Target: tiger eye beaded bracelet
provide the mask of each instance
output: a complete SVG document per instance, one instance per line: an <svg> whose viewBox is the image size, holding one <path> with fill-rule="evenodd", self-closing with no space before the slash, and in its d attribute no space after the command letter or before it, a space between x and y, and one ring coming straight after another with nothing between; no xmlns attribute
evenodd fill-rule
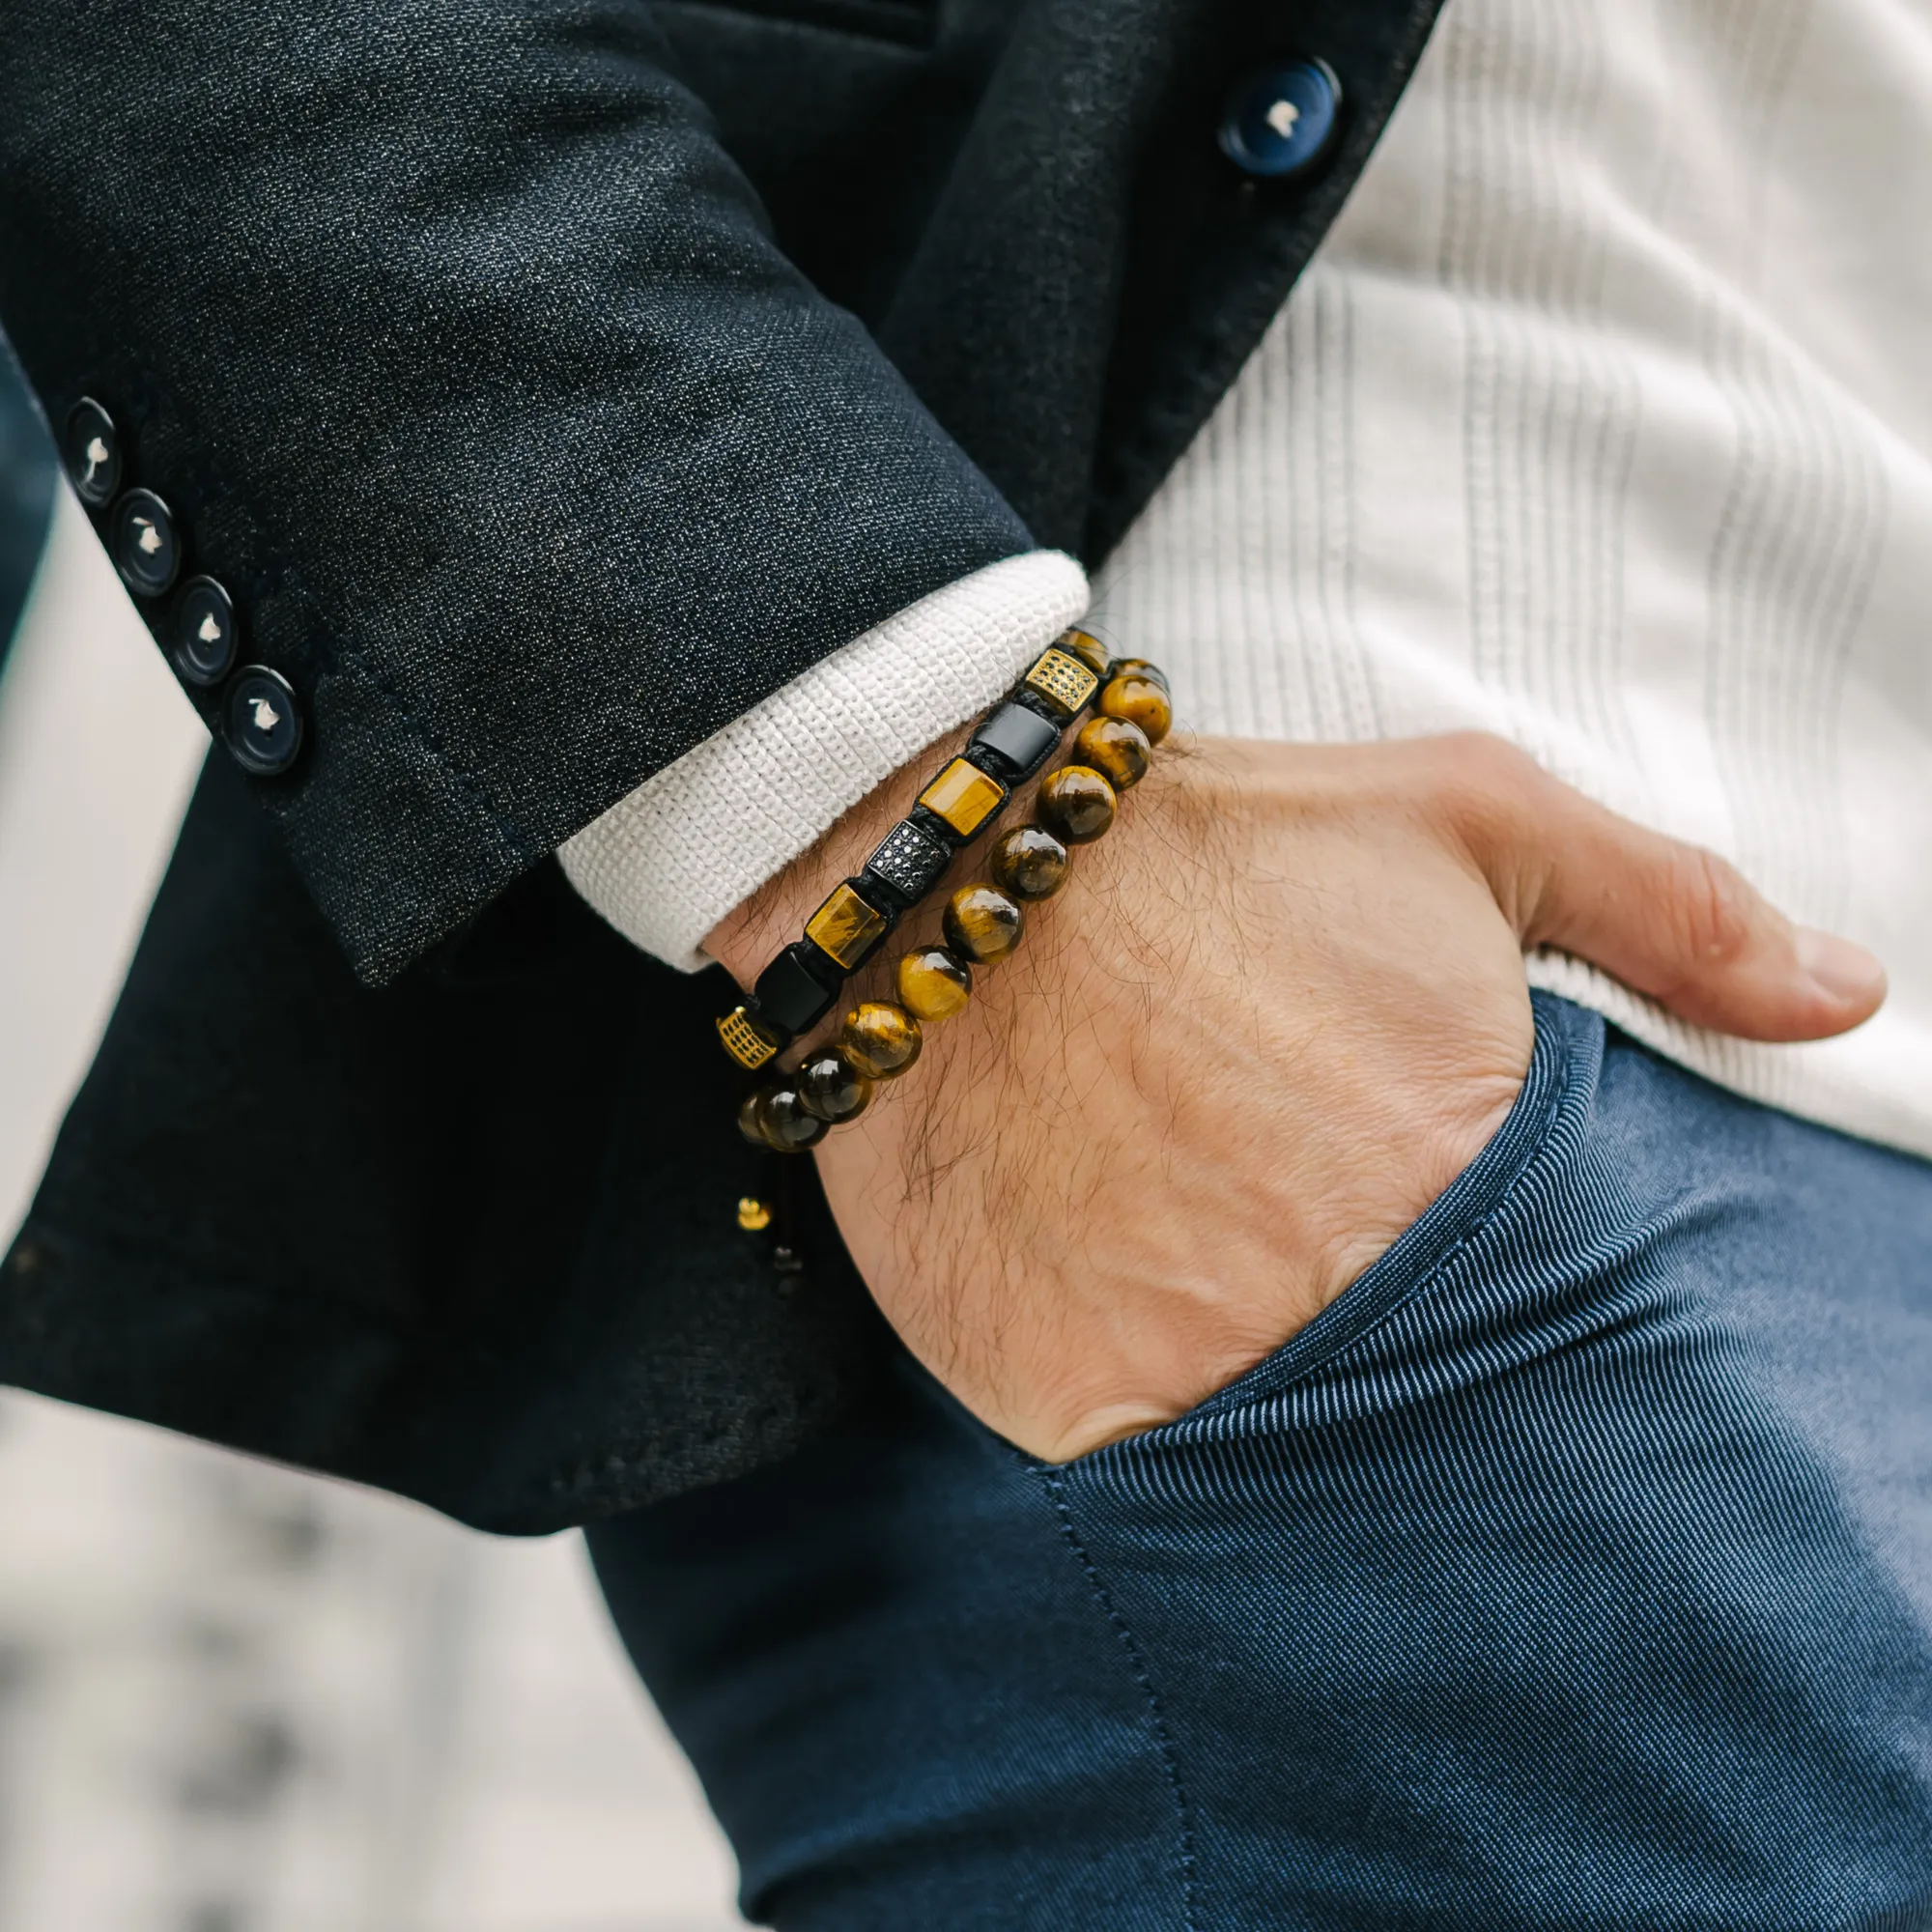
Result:
<svg viewBox="0 0 1932 1932"><path fill-rule="evenodd" d="M1050 774L1039 786L1035 822L1009 829L995 841L989 855L990 882L964 885L950 895L943 917L943 943L908 951L895 963L896 1001L865 1001L848 1011L838 1037L809 1050L793 1074L752 1092L739 1110L739 1129L753 1144L783 1152L808 1151L835 1126L863 1114L879 1084L901 1076L920 1058L923 1028L961 1012L972 997L975 968L987 968L1012 955L1024 934L1027 905L1052 897L1066 883L1073 847L1100 838L1115 821L1119 794L1139 782L1173 721L1165 674L1143 659L1108 662L1095 715L1075 735L1073 760Z"/></svg>
<svg viewBox="0 0 1932 1932"><path fill-rule="evenodd" d="M931 893L958 852L974 840L1005 806L1012 788L1037 775L1059 746L1066 727L1090 706L1111 666L1105 647L1082 631L1068 630L1038 657L1006 697L979 724L962 753L952 758L921 792L912 812L887 835L857 875L841 882L806 923L804 937L781 952L760 975L748 1001L716 1023L726 1051L746 1069L755 1071L818 1024L836 1004L845 980L870 959L900 921Z"/></svg>

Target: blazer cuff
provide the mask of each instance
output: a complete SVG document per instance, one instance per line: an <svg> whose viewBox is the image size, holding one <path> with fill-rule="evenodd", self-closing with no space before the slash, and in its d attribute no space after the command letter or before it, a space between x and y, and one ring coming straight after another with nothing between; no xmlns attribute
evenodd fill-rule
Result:
<svg viewBox="0 0 1932 1932"><path fill-rule="evenodd" d="M1041 649L1084 613L1090 592L1082 567L1062 552L1037 551L988 565L918 601L837 650L663 769L562 845L557 856L574 887L599 914L639 947L683 971L697 971L712 962L697 948L712 927L883 781L942 736L993 703Z"/></svg>

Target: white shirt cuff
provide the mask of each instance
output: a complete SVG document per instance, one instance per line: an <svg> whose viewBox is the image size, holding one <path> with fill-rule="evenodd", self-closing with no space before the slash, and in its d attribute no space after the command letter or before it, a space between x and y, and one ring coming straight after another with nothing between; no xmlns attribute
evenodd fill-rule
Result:
<svg viewBox="0 0 1932 1932"><path fill-rule="evenodd" d="M688 972L710 964L697 946L712 927L892 773L997 699L1037 653L1085 612L1089 592L1083 569L1064 553L1041 551L1002 560L932 593L836 651L669 765L563 844L557 856L574 887L611 924L646 952Z"/></svg>

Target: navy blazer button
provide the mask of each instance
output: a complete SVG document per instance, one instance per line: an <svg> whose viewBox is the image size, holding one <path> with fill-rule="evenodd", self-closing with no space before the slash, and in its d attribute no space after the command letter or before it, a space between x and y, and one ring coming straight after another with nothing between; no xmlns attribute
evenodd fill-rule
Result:
<svg viewBox="0 0 1932 1932"><path fill-rule="evenodd" d="M1339 78L1325 63L1311 58L1257 70L1242 78L1229 94L1219 134L1220 146L1229 158L1249 175L1278 180L1305 175L1328 155L1339 125L1342 96Z"/></svg>
<svg viewBox="0 0 1932 1932"><path fill-rule="evenodd" d="M237 651L237 623L233 604L223 585L206 576L189 579L175 603L169 655L183 680L206 689L219 684L232 668Z"/></svg>
<svg viewBox="0 0 1932 1932"><path fill-rule="evenodd" d="M139 595L154 596L167 592L181 568L182 547L173 518L165 503L152 490L136 489L125 493L114 504L109 523L108 546L118 572L128 587Z"/></svg>
<svg viewBox="0 0 1932 1932"><path fill-rule="evenodd" d="M300 707L291 685L275 671L258 665L241 668L228 683L222 701L224 739L230 753L243 770L258 777L273 777L286 771L294 763L302 743L303 724Z"/></svg>
<svg viewBox="0 0 1932 1932"><path fill-rule="evenodd" d="M123 465L120 434L105 408L91 397L82 397L68 413L63 430L61 447L65 468L74 490L84 504L96 510L106 506L119 488Z"/></svg>

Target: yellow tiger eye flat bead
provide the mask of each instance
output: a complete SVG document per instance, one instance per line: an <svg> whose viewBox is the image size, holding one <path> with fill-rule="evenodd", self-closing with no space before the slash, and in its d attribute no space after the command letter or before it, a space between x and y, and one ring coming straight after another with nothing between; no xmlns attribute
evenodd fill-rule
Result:
<svg viewBox="0 0 1932 1932"><path fill-rule="evenodd" d="M846 972L855 972L885 936L889 927L887 916L869 904L847 883L840 883L806 923L805 934Z"/></svg>
<svg viewBox="0 0 1932 1932"><path fill-rule="evenodd" d="M961 838L971 838L1005 802L1007 789L963 757L954 758L922 793L918 802L936 814Z"/></svg>
<svg viewBox="0 0 1932 1932"><path fill-rule="evenodd" d="M1133 787L1144 776L1151 762L1151 748L1145 732L1135 723L1103 715L1088 721L1074 738L1075 758L1102 773L1118 791Z"/></svg>
<svg viewBox="0 0 1932 1932"><path fill-rule="evenodd" d="M1037 810L1047 827L1066 843L1076 844L1090 842L1101 837L1113 823L1118 802L1113 787L1099 771L1081 765L1067 765L1051 774L1039 789Z"/></svg>
<svg viewBox="0 0 1932 1932"><path fill-rule="evenodd" d="M800 1101L808 1112L832 1125L855 1119L868 1106L873 1089L872 1080L861 1071L838 1044L816 1048L801 1063L795 1077Z"/></svg>
<svg viewBox="0 0 1932 1932"><path fill-rule="evenodd" d="M894 1079L906 1070L917 1061L923 1042L919 1022L900 1007L888 1002L865 1002L847 1013L838 1043L856 1067L874 1081Z"/></svg>
<svg viewBox="0 0 1932 1932"><path fill-rule="evenodd" d="M1066 631L1056 641L1056 647L1076 658L1098 677L1103 678L1107 675L1112 660L1106 646L1085 631L1074 628Z"/></svg>
<svg viewBox="0 0 1932 1932"><path fill-rule="evenodd" d="M1156 745L1168 734L1173 721L1171 701L1166 692L1151 678L1134 675L1113 677L1101 692L1098 702L1099 712L1108 717L1124 720L1138 725L1151 744Z"/></svg>
<svg viewBox="0 0 1932 1932"><path fill-rule="evenodd" d="M989 869L996 884L1019 900L1040 901L1053 895L1064 884L1069 871L1069 856L1065 843L1039 826L1013 827L997 840L989 855Z"/></svg>
<svg viewBox="0 0 1932 1932"><path fill-rule="evenodd" d="M920 1022L934 1023L950 1018L964 1009L972 995L972 969L944 947L930 947L901 955L895 972L899 1001Z"/></svg>
<svg viewBox="0 0 1932 1932"><path fill-rule="evenodd" d="M949 949L975 965L992 965L1009 956L1021 940L1025 916L1019 904L993 886L974 883L956 890L950 897L942 920Z"/></svg>

